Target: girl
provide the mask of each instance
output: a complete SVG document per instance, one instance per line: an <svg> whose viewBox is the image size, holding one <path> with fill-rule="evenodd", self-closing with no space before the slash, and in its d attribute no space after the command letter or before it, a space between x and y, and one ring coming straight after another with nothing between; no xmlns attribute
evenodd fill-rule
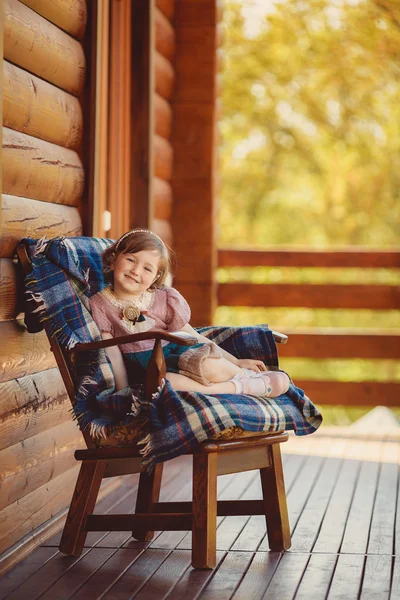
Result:
<svg viewBox="0 0 400 600"><path fill-rule="evenodd" d="M175 390L194 391L213 394L240 393L269 397L276 397L288 389L290 381L286 373L279 371L269 372L262 361L250 359L237 359L197 332L189 325L190 309L186 301L176 289L164 285L170 268L170 257L168 249L159 236L149 230L135 229L125 234L105 251L102 256L105 278L110 285L90 298L92 315L104 339L154 329L161 329L170 332L185 332L198 339L199 343L190 347L164 342L163 347L167 368L167 378ZM124 388L143 374L149 360L154 341L147 340L106 349L113 369L117 391Z"/></svg>

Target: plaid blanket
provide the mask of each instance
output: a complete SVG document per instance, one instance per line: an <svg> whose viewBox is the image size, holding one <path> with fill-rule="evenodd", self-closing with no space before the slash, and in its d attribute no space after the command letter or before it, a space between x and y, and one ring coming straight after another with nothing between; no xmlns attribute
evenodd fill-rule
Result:
<svg viewBox="0 0 400 600"><path fill-rule="evenodd" d="M105 350L79 354L74 366L74 379L76 387L76 401L74 412L82 430L89 426L93 436L110 436L117 424L128 424L143 411L148 419L149 431L143 442L143 463L149 466L191 451L201 442L234 425L250 431L265 431L294 430L298 436L313 433L322 422L322 416L303 391L292 384L287 392L277 398L269 399L237 394L209 395L200 393L175 391L167 381L150 401L145 399L142 385L132 386L117 392L111 366ZM33 270L26 278L26 323L29 331L35 332L46 326L47 331L65 348L71 348L78 343L102 339L89 311L89 297L102 289L105 285L102 274L101 253L113 240L80 237L68 238L61 237L50 240L21 240L27 249L32 263ZM254 327L206 327L198 330L236 357L261 359L271 368L278 368L278 357L273 335L266 325Z"/></svg>

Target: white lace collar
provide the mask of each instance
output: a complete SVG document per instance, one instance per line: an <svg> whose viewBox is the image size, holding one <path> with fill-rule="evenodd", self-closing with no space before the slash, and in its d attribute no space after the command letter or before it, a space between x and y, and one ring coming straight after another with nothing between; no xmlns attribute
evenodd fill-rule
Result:
<svg viewBox="0 0 400 600"><path fill-rule="evenodd" d="M132 300L123 300L118 298L114 293L110 284L108 287L104 288L101 292L104 296L112 305L122 309L129 307L137 307L141 311L146 311L150 308L153 303L155 296L153 292L146 291L142 293L138 299L134 301Z"/></svg>

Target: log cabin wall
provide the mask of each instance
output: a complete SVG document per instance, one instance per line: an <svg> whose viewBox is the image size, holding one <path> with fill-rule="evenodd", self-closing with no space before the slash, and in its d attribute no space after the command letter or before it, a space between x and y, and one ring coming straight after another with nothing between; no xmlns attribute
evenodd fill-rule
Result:
<svg viewBox="0 0 400 600"><path fill-rule="evenodd" d="M176 78L172 107L173 111L172 144L174 151L174 165L172 183L174 201L172 217L174 248L177 254L178 269L175 285L187 299L192 309L192 325L211 324L216 304L216 291L215 276L216 266L215 163L215 140L218 26L220 18L220 7L217 0L186 0L176 3L175 17L176 45L175 74Z"/></svg>
<svg viewBox="0 0 400 600"><path fill-rule="evenodd" d="M165 240L168 244L173 245L171 222L172 203L173 199L171 184L171 180L173 169L173 151L171 141L172 115L171 99L173 94L175 77L174 65L176 38L175 30L172 24L175 10L175 0L157 0L154 11L155 46L154 61L154 89L151 108L153 112L154 121L153 144L153 178L150 223L153 230Z"/></svg>
<svg viewBox="0 0 400 600"><path fill-rule="evenodd" d="M3 179L1 213L2 221L0 259L0 514L0 569L7 569L60 525L53 517L68 505L77 475L73 451L81 441L81 436L75 423L71 420L70 407L62 381L44 333L30 334L25 331L17 303L17 283L13 256L18 239L27 236L35 238L80 234L82 229L81 210L84 191L84 170L80 154L83 130L83 121L80 97L85 81L86 62L83 45L87 16L86 0L4 0L3 127Z"/></svg>

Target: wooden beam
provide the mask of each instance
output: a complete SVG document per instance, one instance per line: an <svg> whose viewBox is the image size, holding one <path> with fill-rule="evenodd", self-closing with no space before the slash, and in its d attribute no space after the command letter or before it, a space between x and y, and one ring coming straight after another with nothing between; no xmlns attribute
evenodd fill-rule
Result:
<svg viewBox="0 0 400 600"><path fill-rule="evenodd" d="M278 284L225 283L218 286L218 306L275 307L297 307L338 309L342 308L380 310L398 309L400 302L400 290L398 286L383 285L351 284Z"/></svg>
<svg viewBox="0 0 400 600"><path fill-rule="evenodd" d="M55 361L50 349L46 334L42 332L35 334L28 333L20 321L8 321L0 323L0 339L7 340L7 344L0 344L0 382L7 382L11 380L54 367Z"/></svg>
<svg viewBox="0 0 400 600"><path fill-rule="evenodd" d="M8 62L4 60L3 67L3 92L4 96L3 115L3 124L7 127L49 142L75 150L79 148L82 138L83 125L82 112L79 100L70 94Z"/></svg>
<svg viewBox="0 0 400 600"><path fill-rule="evenodd" d="M131 175L131 211L129 227L152 227L153 210L154 148L154 110L153 106L155 82L154 77L154 32L153 28L155 7L154 0L137 0L132 11L132 49L131 62L132 66L131 123L130 153L131 159L130 167Z"/></svg>
<svg viewBox="0 0 400 600"><path fill-rule="evenodd" d="M281 357L306 357L322 359L330 358L395 359L400 359L400 331L371 329L366 330L344 329L312 329L304 330L284 331L289 337L288 343L279 347L279 353Z"/></svg>
<svg viewBox="0 0 400 600"><path fill-rule="evenodd" d="M53 23L72 36L82 41L85 32L87 17L87 11L86 0L20 0L26 5L52 23Z"/></svg>
<svg viewBox="0 0 400 600"><path fill-rule="evenodd" d="M8 195L2 195L3 212L2 235L2 241L0 252L1 257L11 258L20 239L24 237L41 238L45 236L49 238L61 235L72 236L80 235L82 231L80 215L77 208Z"/></svg>
<svg viewBox="0 0 400 600"><path fill-rule="evenodd" d="M5 127L3 133L3 193L16 196L71 206L78 206L82 197L84 186L84 173L82 164L78 154L74 151Z"/></svg>
<svg viewBox="0 0 400 600"><path fill-rule="evenodd" d="M80 43L38 14L17 0L4 0L4 58L69 92L78 97L84 85L85 75L85 58L83 49Z"/></svg>
<svg viewBox="0 0 400 600"><path fill-rule="evenodd" d="M373 406L382 405L392 407L398 407L400 394L400 382L384 382L368 381L352 382L299 380L295 379L294 384L305 390L307 394L315 404L328 405L357 406Z"/></svg>
<svg viewBox="0 0 400 600"><path fill-rule="evenodd" d="M380 248L372 249L367 249L360 247L347 247L331 249L305 249L304 247L294 248L274 247L263 250L237 249L224 248L218 249L218 267L248 267L263 266L286 267L314 267L335 268L339 267L370 268L400 268L400 250Z"/></svg>

